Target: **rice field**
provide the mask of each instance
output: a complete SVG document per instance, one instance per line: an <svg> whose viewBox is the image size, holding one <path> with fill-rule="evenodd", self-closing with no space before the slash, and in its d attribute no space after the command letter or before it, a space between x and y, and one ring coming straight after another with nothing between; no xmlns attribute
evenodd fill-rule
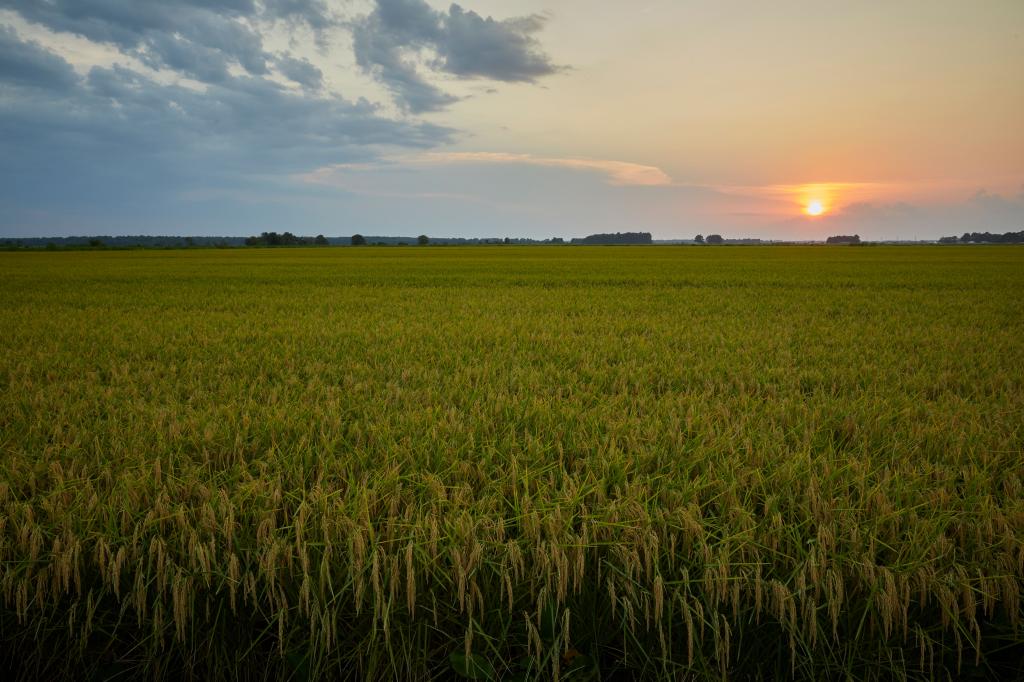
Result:
<svg viewBox="0 0 1024 682"><path fill-rule="evenodd" d="M1024 677L1024 249L1012 247L470 247L0 253L0 664L23 679L609 679L1011 679Z"/></svg>

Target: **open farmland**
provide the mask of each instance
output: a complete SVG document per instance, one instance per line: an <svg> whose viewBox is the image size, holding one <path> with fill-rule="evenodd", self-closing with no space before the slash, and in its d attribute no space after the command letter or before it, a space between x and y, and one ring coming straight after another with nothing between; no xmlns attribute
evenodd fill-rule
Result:
<svg viewBox="0 0 1024 682"><path fill-rule="evenodd" d="M595 248L585 247L413 247L34 253L0 253L0 618L5 663L25 677L142 675L244 678L530 678L689 677L906 678L1023 676L1024 643L1024 249L912 247Z"/></svg>

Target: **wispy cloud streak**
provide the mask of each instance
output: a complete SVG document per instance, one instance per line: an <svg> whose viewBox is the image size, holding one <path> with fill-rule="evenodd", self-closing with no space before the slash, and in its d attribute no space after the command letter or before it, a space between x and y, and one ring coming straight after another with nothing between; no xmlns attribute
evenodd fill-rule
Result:
<svg viewBox="0 0 1024 682"><path fill-rule="evenodd" d="M543 157L526 154L495 152L434 152L393 157L381 163L343 164L322 168L300 177L309 182L320 183L334 172L362 172L399 167L419 167L465 165L520 165L557 168L603 174L608 184L615 186L669 186L673 184L672 178L659 167L624 161L582 158Z"/></svg>

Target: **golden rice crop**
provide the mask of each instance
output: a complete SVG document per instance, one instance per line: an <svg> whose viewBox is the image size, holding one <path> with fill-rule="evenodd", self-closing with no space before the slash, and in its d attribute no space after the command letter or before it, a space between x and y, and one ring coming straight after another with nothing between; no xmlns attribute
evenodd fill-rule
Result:
<svg viewBox="0 0 1024 682"><path fill-rule="evenodd" d="M1024 251L1014 247L773 248L416 247L28 253L0 253L0 606L4 663L22 677L430 678L541 679L760 677L903 679L1024 675L1021 596L1024 580Z"/></svg>

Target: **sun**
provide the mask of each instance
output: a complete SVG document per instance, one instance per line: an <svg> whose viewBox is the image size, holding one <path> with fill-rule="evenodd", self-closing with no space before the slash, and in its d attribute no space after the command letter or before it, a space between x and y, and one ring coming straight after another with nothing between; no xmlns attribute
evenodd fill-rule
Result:
<svg viewBox="0 0 1024 682"><path fill-rule="evenodd" d="M821 200L811 200L805 205L804 212L810 216L821 216L826 210Z"/></svg>

